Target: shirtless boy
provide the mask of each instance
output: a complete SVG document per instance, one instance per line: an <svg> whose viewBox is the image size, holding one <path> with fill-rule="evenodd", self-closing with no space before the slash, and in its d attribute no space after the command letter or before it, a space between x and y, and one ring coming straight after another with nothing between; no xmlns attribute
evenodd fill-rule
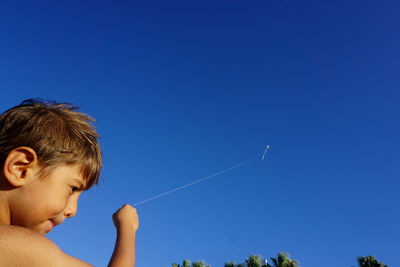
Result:
<svg viewBox="0 0 400 267"><path fill-rule="evenodd" d="M76 215L78 199L82 192L97 184L101 167L101 151L97 141L99 137L92 124L93 119L85 114L78 112L76 107L66 103L45 102L37 100L26 100L19 105L4 112L0 117L0 266L31 266L52 267L91 266L91 265L64 253L51 241L44 236L54 228L66 219ZM135 266L135 234L139 224L136 210L129 205L125 205L112 216L117 232L115 247L108 266Z"/></svg>

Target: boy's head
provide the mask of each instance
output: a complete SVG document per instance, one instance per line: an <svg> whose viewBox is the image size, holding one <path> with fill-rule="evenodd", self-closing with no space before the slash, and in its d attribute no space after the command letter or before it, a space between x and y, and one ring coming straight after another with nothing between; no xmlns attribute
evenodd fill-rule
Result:
<svg viewBox="0 0 400 267"><path fill-rule="evenodd" d="M80 171L86 182L85 190L98 182L101 166L101 151L98 142L99 136L91 123L94 121L90 116L77 111L78 108L66 103L61 103L31 99L24 101L19 105L8 110L0 116L0 167L3 171L5 161L10 153L18 147L28 147L34 150L36 154L38 163L41 169L41 176L45 177L58 167L68 165L75 165L80 166Z"/></svg>

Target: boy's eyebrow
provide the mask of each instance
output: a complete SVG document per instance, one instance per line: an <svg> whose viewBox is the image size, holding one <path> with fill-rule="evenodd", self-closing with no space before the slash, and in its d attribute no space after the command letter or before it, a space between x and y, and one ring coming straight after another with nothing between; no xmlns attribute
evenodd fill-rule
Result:
<svg viewBox="0 0 400 267"><path fill-rule="evenodd" d="M85 185L84 184L81 180L77 178L74 178L72 179L78 183L81 190L84 189Z"/></svg>

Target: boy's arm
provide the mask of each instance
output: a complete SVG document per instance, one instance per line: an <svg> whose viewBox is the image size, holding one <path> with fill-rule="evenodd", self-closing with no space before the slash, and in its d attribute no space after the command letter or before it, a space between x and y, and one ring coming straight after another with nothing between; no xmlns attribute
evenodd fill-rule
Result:
<svg viewBox="0 0 400 267"><path fill-rule="evenodd" d="M65 253L49 239L30 230L25 228L13 226L0 225L0 267L14 266L41 267L90 267L91 265L78 259L68 255ZM135 233L138 228L138 217L135 209L129 205L125 205L113 215L114 223L117 229L117 239L114 251L109 264L110 267L117 267L122 266L126 267L135 265Z"/></svg>
<svg viewBox="0 0 400 267"><path fill-rule="evenodd" d="M113 221L115 226L117 230L117 237L113 254L111 258L108 266L111 267L135 267L135 234L139 226L138 217L136 209L129 205L125 205L113 215Z"/></svg>

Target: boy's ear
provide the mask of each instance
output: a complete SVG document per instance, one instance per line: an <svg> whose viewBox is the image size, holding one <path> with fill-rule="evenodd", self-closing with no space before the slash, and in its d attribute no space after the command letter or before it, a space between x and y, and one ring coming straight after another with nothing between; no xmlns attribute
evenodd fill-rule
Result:
<svg viewBox="0 0 400 267"><path fill-rule="evenodd" d="M38 164L37 155L35 151L31 148L27 147L18 147L10 152L5 160L4 165L3 172L5 177L12 186L18 187L24 185L27 179L26 178L33 173Z"/></svg>

